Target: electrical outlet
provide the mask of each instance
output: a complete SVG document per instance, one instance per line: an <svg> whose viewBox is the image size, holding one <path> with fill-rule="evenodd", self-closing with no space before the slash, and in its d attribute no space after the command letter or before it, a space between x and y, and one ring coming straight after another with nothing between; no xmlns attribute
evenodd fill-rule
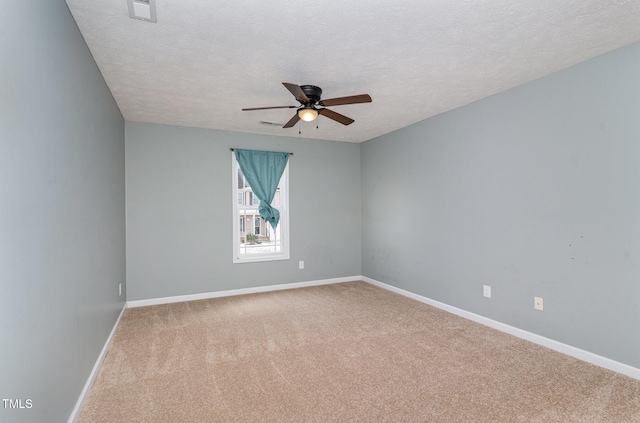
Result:
<svg viewBox="0 0 640 423"><path fill-rule="evenodd" d="M304 261L299 261L299 269L304 269Z"/></svg>
<svg viewBox="0 0 640 423"><path fill-rule="evenodd" d="M491 286L487 285L483 285L483 293L484 297L491 298Z"/></svg>
<svg viewBox="0 0 640 423"><path fill-rule="evenodd" d="M537 310L542 311L543 309L543 298L541 297L534 297L534 308Z"/></svg>

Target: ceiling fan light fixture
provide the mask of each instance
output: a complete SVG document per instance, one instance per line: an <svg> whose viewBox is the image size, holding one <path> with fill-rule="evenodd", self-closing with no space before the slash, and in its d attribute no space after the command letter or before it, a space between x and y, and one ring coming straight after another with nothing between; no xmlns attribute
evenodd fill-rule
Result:
<svg viewBox="0 0 640 423"><path fill-rule="evenodd" d="M334 111L325 107L328 106L336 106L371 102L372 100L368 94L364 94L332 98L321 101L322 89L316 86L310 85L300 85L284 82L282 84L285 86L300 104L300 106L275 106L265 107L243 108L243 111L274 109L288 109L297 108L296 112L290 120L281 127L284 128L292 128L301 120L308 122L315 121L320 113L327 118L346 126L352 124L355 120ZM319 110L316 106L320 107Z"/></svg>
<svg viewBox="0 0 640 423"><path fill-rule="evenodd" d="M310 122L316 119L318 115L318 111L315 109L311 107L306 107L299 109L297 113L299 118L304 121L309 122Z"/></svg>

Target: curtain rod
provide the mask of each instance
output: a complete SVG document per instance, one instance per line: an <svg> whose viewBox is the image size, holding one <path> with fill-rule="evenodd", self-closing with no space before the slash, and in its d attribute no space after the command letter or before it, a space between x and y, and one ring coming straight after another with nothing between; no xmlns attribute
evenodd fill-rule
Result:
<svg viewBox="0 0 640 423"><path fill-rule="evenodd" d="M230 151L234 151L234 148L230 148ZM290 155L294 155L294 153L287 153Z"/></svg>

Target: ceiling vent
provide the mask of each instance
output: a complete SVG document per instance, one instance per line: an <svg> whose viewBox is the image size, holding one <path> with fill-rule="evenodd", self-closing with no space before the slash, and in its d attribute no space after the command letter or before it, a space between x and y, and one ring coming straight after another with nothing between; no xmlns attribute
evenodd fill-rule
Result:
<svg viewBox="0 0 640 423"><path fill-rule="evenodd" d="M150 22L157 22L155 0L127 0L128 6L129 14L130 18L142 20Z"/></svg>

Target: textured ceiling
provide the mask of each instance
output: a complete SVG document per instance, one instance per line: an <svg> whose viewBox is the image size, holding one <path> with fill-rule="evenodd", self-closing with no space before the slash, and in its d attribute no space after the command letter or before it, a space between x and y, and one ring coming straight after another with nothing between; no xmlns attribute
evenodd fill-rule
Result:
<svg viewBox="0 0 640 423"><path fill-rule="evenodd" d="M223 1L219 0L157 0L157 24L128 18L127 0L66 0L71 11L126 120L330 140L361 142L529 81L640 40L640 1L636 0L351 0L302 1L278 0ZM293 116L294 110L240 111L245 107L299 105L280 82L317 85L323 89L323 98L369 93L373 103L331 107L356 120L348 127L323 117L312 123L303 122L289 129L258 123L262 121L285 123Z"/></svg>

